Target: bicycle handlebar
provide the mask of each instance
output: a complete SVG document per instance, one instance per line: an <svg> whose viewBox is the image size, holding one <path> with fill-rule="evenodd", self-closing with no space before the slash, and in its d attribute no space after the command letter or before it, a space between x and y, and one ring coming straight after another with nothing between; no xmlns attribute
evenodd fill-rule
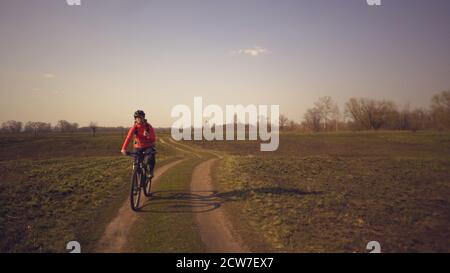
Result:
<svg viewBox="0 0 450 273"><path fill-rule="evenodd" d="M141 154L146 155L156 154L157 152L158 151L144 152L143 153L137 152L128 152L127 150L126 155L129 156L136 156Z"/></svg>

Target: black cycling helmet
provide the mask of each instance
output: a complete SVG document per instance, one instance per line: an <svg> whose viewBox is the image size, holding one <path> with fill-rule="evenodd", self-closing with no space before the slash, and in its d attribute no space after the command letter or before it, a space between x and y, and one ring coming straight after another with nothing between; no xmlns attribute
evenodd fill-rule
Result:
<svg viewBox="0 0 450 273"><path fill-rule="evenodd" d="M145 118L145 114L144 111L140 110L137 110L134 114L134 118L141 117L141 118Z"/></svg>

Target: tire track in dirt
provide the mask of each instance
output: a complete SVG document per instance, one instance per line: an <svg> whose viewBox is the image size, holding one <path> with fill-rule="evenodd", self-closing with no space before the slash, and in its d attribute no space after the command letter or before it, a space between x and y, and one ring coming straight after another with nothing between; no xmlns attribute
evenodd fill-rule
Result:
<svg viewBox="0 0 450 273"><path fill-rule="evenodd" d="M205 245L206 249L206 252L227 253L241 253L250 252L249 248L245 245L237 233L234 232L231 224L226 218L223 207L220 206L213 210L200 212L192 211L196 214L194 216L198 226L201 239ZM191 183L191 192L195 193L208 202L216 204L221 204L223 200L214 197L215 190L212 181L211 171L214 164L224 157L223 156L213 151L207 150L201 150L204 152L215 156L216 158L209 159L204 161L195 167L192 174ZM168 140L175 145L175 141L172 139ZM177 143L182 147L186 149L185 145ZM192 148L188 147L190 151Z"/></svg>
<svg viewBox="0 0 450 273"><path fill-rule="evenodd" d="M112 253L117 253L125 251L125 247L128 240L129 233L133 225L139 217L139 213L137 213L131 210L129 198L128 197L119 210L116 216L107 226L103 234L96 247L95 252ZM155 170L155 175L153 183L157 183L161 175L176 165L180 163L186 159L181 159L176 161L169 163ZM145 197L142 194L141 198Z"/></svg>
<svg viewBox="0 0 450 273"><path fill-rule="evenodd" d="M238 235L234 233L230 222L226 218L224 214L223 207L219 206L218 208L207 212L197 212L195 216L199 229L201 238L206 247L206 252L235 253L250 252L248 248L242 242ZM191 191L199 195L203 195L205 199L211 200L214 190L212 183L211 171L212 167L219 159L216 158L205 161L199 164L193 171L191 183ZM215 201L220 203L220 199Z"/></svg>
<svg viewBox="0 0 450 273"><path fill-rule="evenodd" d="M182 152L191 154L198 158L202 158L203 157L199 154L193 151L191 150L193 149L187 149L184 144L178 143L174 140L172 138L168 138L168 141L172 143L173 144L172 147ZM184 147L184 149L182 148L179 147Z"/></svg>

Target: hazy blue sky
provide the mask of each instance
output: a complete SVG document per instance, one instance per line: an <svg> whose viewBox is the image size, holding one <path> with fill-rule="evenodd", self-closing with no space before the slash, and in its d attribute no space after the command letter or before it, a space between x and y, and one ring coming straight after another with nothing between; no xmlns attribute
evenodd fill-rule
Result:
<svg viewBox="0 0 450 273"><path fill-rule="evenodd" d="M93 119L101 125L130 125L132 112L138 108L146 110L154 126L169 126L172 122L170 111L175 104L192 104L194 95L203 96L206 104L280 104L280 112L299 122L305 110L320 96L330 95L342 105L351 96L390 99L402 105L408 101L414 106L428 106L430 98L433 94L450 88L450 0L382 0L383 7L369 7L364 0L239 0L182 0L178 1L122 0L82 0L82 7L69 7L64 0L0 0L0 122L12 119L24 121L37 120L55 123L60 118L86 125Z"/></svg>

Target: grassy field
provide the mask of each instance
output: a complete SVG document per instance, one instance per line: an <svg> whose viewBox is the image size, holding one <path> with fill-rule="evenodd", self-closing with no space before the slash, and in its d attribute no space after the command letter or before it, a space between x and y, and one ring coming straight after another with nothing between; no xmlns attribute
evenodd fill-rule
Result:
<svg viewBox="0 0 450 273"><path fill-rule="evenodd" d="M373 240L381 242L383 252L450 252L450 134L429 132L366 132L350 133L297 134L291 133L281 135L279 151L271 153L259 152L259 143L247 141L229 142L195 142L198 146L228 153L215 172L215 179L221 195L226 201L225 207L237 230L254 251L307 252L366 252L366 243Z"/></svg>
<svg viewBox="0 0 450 273"><path fill-rule="evenodd" d="M273 152L259 152L259 143L250 141L230 142L226 141L173 143L167 135L158 135L163 141L158 144L158 167L181 157L187 159L171 171L164 174L155 188L156 192L149 205L145 207L131 233L129 250L149 252L199 252L204 251L194 219L192 198L195 193L190 192L190 181L193 168L203 161L214 156L209 150L224 157L213 171L218 192L215 196L222 200L225 212L244 241L254 252L368 252L365 248L368 241L380 241L383 252L450 252L450 134L433 132L347 132L343 133L304 134L287 133L281 135L279 151ZM65 244L73 239L80 242L84 252L91 251L104 230L128 196L131 158L120 156L119 151L124 136L120 134L100 134L95 138L88 134L52 134L36 137L20 134L16 135L0 135L0 252L65 252Z"/></svg>
<svg viewBox="0 0 450 273"><path fill-rule="evenodd" d="M65 244L73 239L80 242L84 251L90 251L106 225L116 213L118 208L128 196L129 182L131 167L131 158L121 156L119 152L123 139L121 134L100 134L95 138L87 134L52 134L39 137L24 135L0 135L0 252L65 252ZM164 145L159 145L158 165L165 164L174 158L175 152Z"/></svg>

